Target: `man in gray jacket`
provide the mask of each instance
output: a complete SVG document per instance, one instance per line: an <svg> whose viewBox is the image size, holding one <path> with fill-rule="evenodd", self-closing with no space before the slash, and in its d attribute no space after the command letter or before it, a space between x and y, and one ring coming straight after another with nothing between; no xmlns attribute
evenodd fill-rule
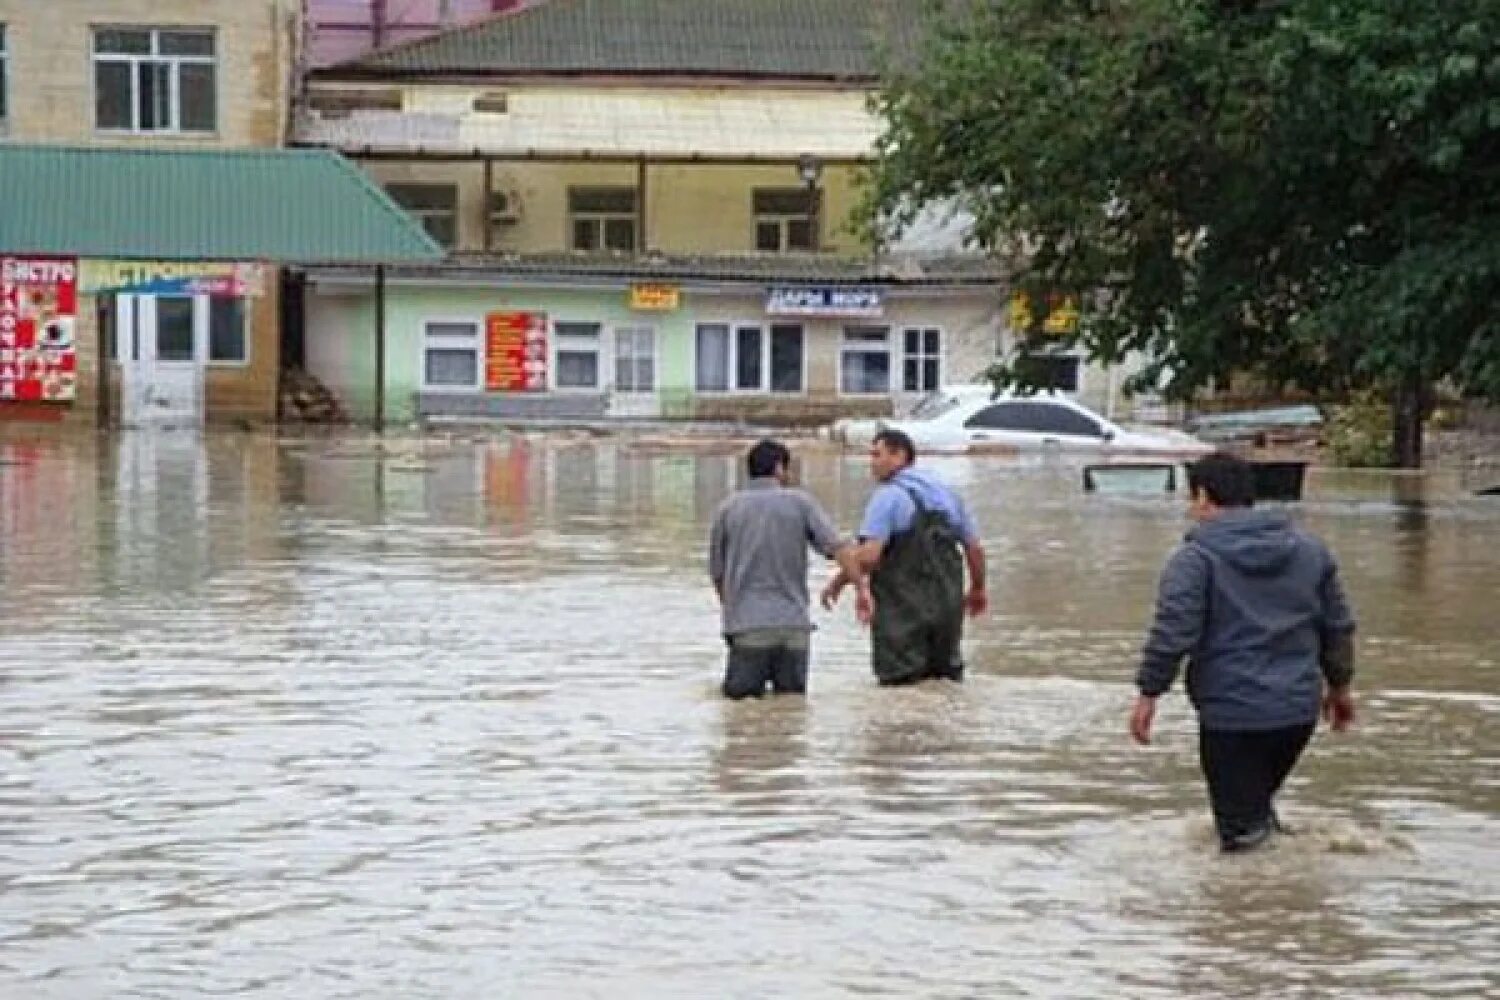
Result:
<svg viewBox="0 0 1500 1000"><path fill-rule="evenodd" d="M708 561L709 577L721 601L723 633L729 648L723 692L727 698L761 697L769 685L774 693L805 694L807 679L811 624L809 608L807 552L810 548L839 563L841 570L857 582L863 607L869 607L869 590L851 542L841 538L827 514L807 492L790 486L791 452L778 441L762 440L746 456L749 484L724 501L716 512L710 532Z"/></svg>
<svg viewBox="0 0 1500 1000"><path fill-rule="evenodd" d="M1129 725L1134 739L1148 744L1157 698L1171 686L1183 658L1188 657L1187 691L1200 719L1200 760L1223 850L1240 851L1260 846L1279 826L1272 800L1301 755L1315 728L1320 708L1335 730L1347 729L1356 715L1352 697L1354 621L1340 583L1336 561L1322 542L1294 527L1284 513L1253 510L1254 482L1250 464L1219 452L1189 466L1190 514L1197 524L1169 559L1162 575L1155 614L1136 679L1139 693Z"/></svg>

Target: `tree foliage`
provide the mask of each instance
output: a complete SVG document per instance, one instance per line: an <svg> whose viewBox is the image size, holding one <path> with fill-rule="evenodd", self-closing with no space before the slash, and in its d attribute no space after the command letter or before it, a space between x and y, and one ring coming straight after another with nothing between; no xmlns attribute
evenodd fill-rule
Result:
<svg viewBox="0 0 1500 1000"><path fill-rule="evenodd" d="M1010 263L1019 286L1037 299L1059 291L1082 293L1083 319L1075 338L1093 357L1109 362L1138 351L1152 360L1142 379L1179 398L1237 371L1316 391L1452 379L1472 392L1500 398L1500 2L1485 0L971 0L933 5L921 56L892 74L877 104L886 124L869 207L881 231L898 230L926 205L952 203L972 215L974 240ZM1021 346L1042 338L1033 328Z"/></svg>

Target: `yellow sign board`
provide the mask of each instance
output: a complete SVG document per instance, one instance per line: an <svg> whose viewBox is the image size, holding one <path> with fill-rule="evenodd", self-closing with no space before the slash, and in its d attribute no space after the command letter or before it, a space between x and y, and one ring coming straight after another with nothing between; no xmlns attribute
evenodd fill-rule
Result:
<svg viewBox="0 0 1500 1000"><path fill-rule="evenodd" d="M1063 335L1075 333L1078 329L1080 313L1074 296L1053 296L1049 301L1049 307L1042 324L1044 332L1053 335ZM1033 324L1033 314L1029 297L1023 292L1015 292L1010 301L1010 326L1016 330L1028 330Z"/></svg>
<svg viewBox="0 0 1500 1000"><path fill-rule="evenodd" d="M673 311L679 308L681 303L681 291L677 285L657 283L632 284L629 294L629 305L631 309L643 311Z"/></svg>

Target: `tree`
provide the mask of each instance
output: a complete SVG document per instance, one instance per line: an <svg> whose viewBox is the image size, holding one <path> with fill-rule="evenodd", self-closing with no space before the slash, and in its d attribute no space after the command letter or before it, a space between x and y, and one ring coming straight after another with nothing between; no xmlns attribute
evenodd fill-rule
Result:
<svg viewBox="0 0 1500 1000"><path fill-rule="evenodd" d="M973 216L972 238L1005 261L1033 302L1061 291L1081 294L1082 320L1073 339L1095 359L1112 363L1135 351L1151 359L1139 380L1179 398L1240 371L1319 393L1379 385L1393 393L1400 464L1420 465L1422 413L1434 385L1447 380L1474 394L1500 399L1500 4L1493 0L1152 0L955 0L933 5L917 56L892 72L876 104L886 123L868 207L878 233L898 231L926 205L952 203ZM1042 338L1040 315L997 376L1025 385L1028 375L1014 360Z"/></svg>

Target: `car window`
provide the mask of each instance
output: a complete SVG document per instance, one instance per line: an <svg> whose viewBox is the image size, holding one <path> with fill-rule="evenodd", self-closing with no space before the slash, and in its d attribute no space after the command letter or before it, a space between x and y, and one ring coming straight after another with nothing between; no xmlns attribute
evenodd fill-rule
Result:
<svg viewBox="0 0 1500 1000"><path fill-rule="evenodd" d="M1010 401L992 405L981 410L968 419L965 426L969 428L1094 437L1103 437L1103 429L1099 423L1086 415L1060 405L1044 401Z"/></svg>

